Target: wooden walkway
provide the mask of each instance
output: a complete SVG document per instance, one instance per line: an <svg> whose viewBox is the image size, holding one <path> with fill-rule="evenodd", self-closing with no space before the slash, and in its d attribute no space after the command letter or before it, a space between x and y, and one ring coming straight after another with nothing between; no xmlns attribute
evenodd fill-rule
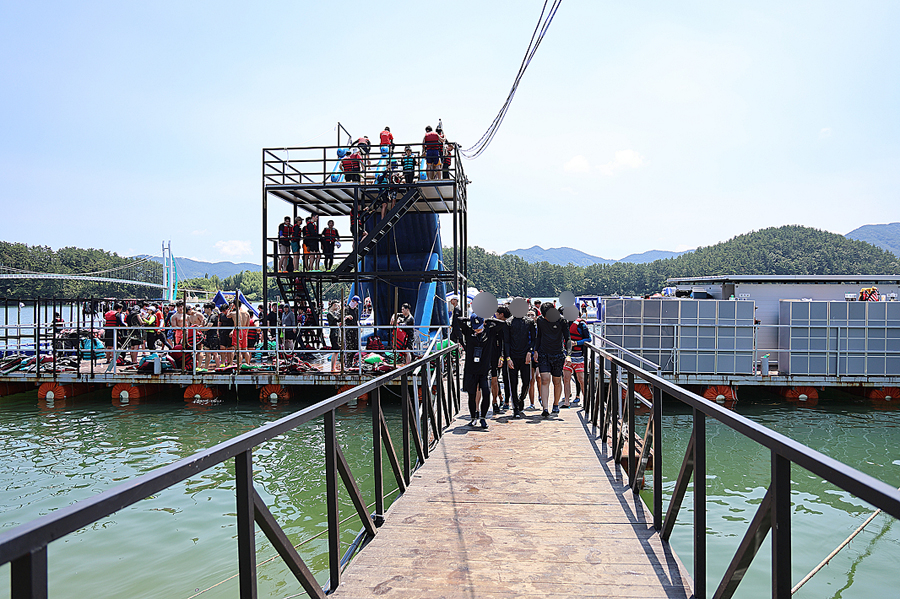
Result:
<svg viewBox="0 0 900 599"><path fill-rule="evenodd" d="M539 412L527 412L526 420L512 420L511 413L489 420L490 430L469 429L466 418L457 417L403 496L393 504L377 537L348 565L334 598L384 597L423 598L530 597L689 598L693 596L689 574L667 544L662 543L652 528L652 515L627 487L627 478L608 456L607 448L594 444L581 409L562 409L561 417L541 422Z"/></svg>

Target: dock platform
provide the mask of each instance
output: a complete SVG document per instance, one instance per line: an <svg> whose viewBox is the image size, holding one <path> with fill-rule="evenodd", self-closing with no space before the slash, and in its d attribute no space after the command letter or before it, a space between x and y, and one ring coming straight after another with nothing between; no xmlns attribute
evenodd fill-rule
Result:
<svg viewBox="0 0 900 599"><path fill-rule="evenodd" d="M595 440L582 409L562 409L559 417L541 421L540 412L527 411L525 420L513 420L511 412L489 421L489 430L469 429L465 406L404 494L391 507L379 534L350 563L333 598L384 597L470 598L481 597L592 597L691 598L693 585L687 571L667 542L662 542L652 526L652 514L627 486L627 476L612 458L609 448Z"/></svg>

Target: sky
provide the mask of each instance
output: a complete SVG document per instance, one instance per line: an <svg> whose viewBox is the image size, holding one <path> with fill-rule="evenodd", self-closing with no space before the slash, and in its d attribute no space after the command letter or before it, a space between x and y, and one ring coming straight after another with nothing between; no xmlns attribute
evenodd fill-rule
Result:
<svg viewBox="0 0 900 599"><path fill-rule="evenodd" d="M507 96L544 0L425 2L99 2L29 3L0 0L0 199L6 217L0 220L0 239L34 245L96 247L126 255L159 254L162 240L171 240L174 254L206 261L261 262L261 149L335 143L337 121L354 135L374 137L388 124L399 143L420 141L426 125L442 120L448 138L468 148L483 134ZM470 243L498 253L531 246L570 247L610 259L652 249L676 251L713 244L762 227L799 224L844 234L862 225L900 221L900 2L627 2L564 0L518 91L498 135L482 157L467 163ZM282 217L273 206L270 232Z"/></svg>

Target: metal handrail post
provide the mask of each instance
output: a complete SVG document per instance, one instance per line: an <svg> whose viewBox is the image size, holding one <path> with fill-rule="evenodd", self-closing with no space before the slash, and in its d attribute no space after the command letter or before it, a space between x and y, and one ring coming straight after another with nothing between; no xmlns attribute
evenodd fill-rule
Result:
<svg viewBox="0 0 900 599"><path fill-rule="evenodd" d="M627 379L627 406L626 406L628 417L628 469L629 485L636 494L638 491L635 484L636 478L636 462L635 455L636 447L635 438L634 389L635 385L634 380L634 373L628 370Z"/></svg>
<svg viewBox="0 0 900 599"><path fill-rule="evenodd" d="M693 537L694 548L693 561L694 565L693 572L695 597L699 599L706 597L706 565L707 560L706 541L706 440L705 414L694 407L693 412L693 507ZM788 581L788 591L790 588L790 581Z"/></svg>
<svg viewBox="0 0 900 599"><path fill-rule="evenodd" d="M337 483L337 459L335 409L327 411L323 416L324 422L325 450L326 492L328 530L328 558L330 574L329 587L332 591L339 586L341 574L340 559L340 510Z"/></svg>
<svg viewBox="0 0 900 599"><path fill-rule="evenodd" d="M773 493L772 516L771 520L772 542L771 548L772 554L772 597L790 599L792 586L791 577L791 483L790 475L791 467L791 461L772 450L771 455L771 486Z"/></svg>
<svg viewBox="0 0 900 599"><path fill-rule="evenodd" d="M372 391L372 407L373 445L374 489L375 497L375 517L376 525L380 526L384 519L384 497L383 474L383 455L382 446L381 423L382 414L381 413L380 390L377 388Z"/></svg>
<svg viewBox="0 0 900 599"><path fill-rule="evenodd" d="M238 538L238 558L240 599L256 599L257 595L256 556L252 472L252 450L249 449L235 456L236 498Z"/></svg>
<svg viewBox="0 0 900 599"><path fill-rule="evenodd" d="M652 449L653 463L653 517L655 530L659 531L662 527L662 505L663 501L662 468L662 405L663 391L654 385L653 390L653 445Z"/></svg>
<svg viewBox="0 0 900 599"><path fill-rule="evenodd" d="M411 460L410 449L410 420L409 416L410 410L408 380L408 375L405 374L401 376L401 391L402 433L404 468L404 480L408 486L410 482L410 465Z"/></svg>

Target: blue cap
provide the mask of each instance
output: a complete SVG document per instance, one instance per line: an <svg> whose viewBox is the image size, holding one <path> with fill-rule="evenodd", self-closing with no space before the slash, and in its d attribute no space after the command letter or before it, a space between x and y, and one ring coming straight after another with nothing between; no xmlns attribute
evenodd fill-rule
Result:
<svg viewBox="0 0 900 599"><path fill-rule="evenodd" d="M474 314L470 315L470 323L471 327L475 330L483 328L484 324L484 319Z"/></svg>
<svg viewBox="0 0 900 599"><path fill-rule="evenodd" d="M350 300L350 301L354 301L358 303L361 301L359 297L360 296L354 295Z"/></svg>

